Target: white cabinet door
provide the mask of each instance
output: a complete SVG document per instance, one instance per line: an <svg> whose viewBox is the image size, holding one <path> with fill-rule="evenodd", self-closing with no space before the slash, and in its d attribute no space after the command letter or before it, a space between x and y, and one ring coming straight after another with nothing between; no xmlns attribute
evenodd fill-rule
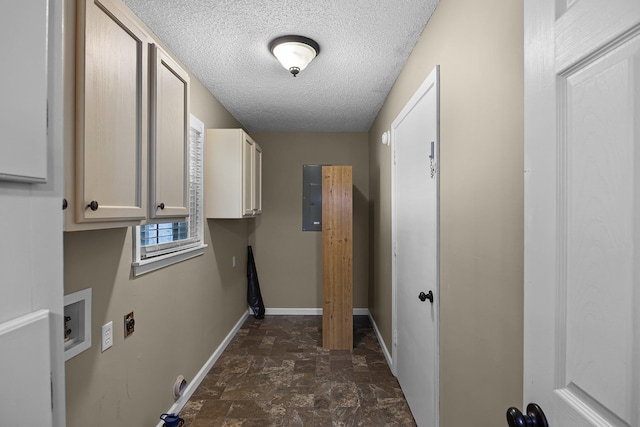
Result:
<svg viewBox="0 0 640 427"><path fill-rule="evenodd" d="M47 36L49 9L47 0L24 0L19 2L3 2L0 17L0 50L3 64L0 68L0 126L4 139L0 145L0 180L35 182L44 182L47 178Z"/></svg>
<svg viewBox="0 0 640 427"><path fill-rule="evenodd" d="M256 143L254 143L255 150L254 151L253 184L253 204L254 214L261 214L262 210L262 150L260 146Z"/></svg>
<svg viewBox="0 0 640 427"><path fill-rule="evenodd" d="M188 211L189 107L189 75L161 49L154 45L151 47L153 68L152 79L151 115L150 188L150 217L188 217Z"/></svg>
<svg viewBox="0 0 640 427"><path fill-rule="evenodd" d="M262 196L262 150L252 138L241 129L208 129L205 156L205 214L207 218L240 218L253 217L261 212Z"/></svg>
<svg viewBox="0 0 640 427"><path fill-rule="evenodd" d="M77 95L76 188L76 222L142 219L146 217L147 156L148 54L148 36L141 30L117 7L108 0L83 0L78 3Z"/></svg>
<svg viewBox="0 0 640 427"><path fill-rule="evenodd" d="M243 147L243 208L244 216L254 216L261 213L262 191L262 150L260 146L247 135L245 133Z"/></svg>
<svg viewBox="0 0 640 427"><path fill-rule="evenodd" d="M254 180L255 145L252 139L244 133L242 153L243 151L242 168L243 169L242 176L242 189L243 211L243 216L253 216L254 214L253 208L254 200L253 194Z"/></svg>
<svg viewBox="0 0 640 427"><path fill-rule="evenodd" d="M533 0L525 2L525 301L524 401L538 403L546 413L550 425L559 427L618 426L640 426L640 293L638 289L640 265L640 4L637 0Z"/></svg>

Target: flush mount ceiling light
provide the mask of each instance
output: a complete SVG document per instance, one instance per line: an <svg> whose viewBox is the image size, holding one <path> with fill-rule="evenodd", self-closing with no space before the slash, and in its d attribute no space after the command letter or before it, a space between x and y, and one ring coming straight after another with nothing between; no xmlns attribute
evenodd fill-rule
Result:
<svg viewBox="0 0 640 427"><path fill-rule="evenodd" d="M317 42L307 37L293 35L290 35L277 38L270 42L269 48L273 55L278 59L285 69L289 70L294 78L302 70L319 54L320 48Z"/></svg>

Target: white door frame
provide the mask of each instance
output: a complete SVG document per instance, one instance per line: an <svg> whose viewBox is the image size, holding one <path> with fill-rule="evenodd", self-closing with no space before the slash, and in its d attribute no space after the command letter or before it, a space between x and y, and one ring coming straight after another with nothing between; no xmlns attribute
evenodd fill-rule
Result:
<svg viewBox="0 0 640 427"><path fill-rule="evenodd" d="M397 265L396 254L398 229L397 225L396 202L397 196L395 188L396 184L396 163L395 158L396 130L402 121L425 95L434 84L434 76L437 87L438 104L439 102L439 65L436 65L393 121L390 130L390 146L392 150L391 163L391 193L392 215L392 339L391 359L392 363L391 369L393 374L397 376L397 317L398 312L397 305ZM435 399L436 403L436 426L439 426L439 374L440 370L439 355L440 344L439 333L439 311L440 267L439 263L440 257L440 226L439 207L440 203L439 190L439 164L435 164L436 171L435 176L436 184L436 264L437 268L436 277L436 282L433 287L435 314L435 388L436 394ZM440 132L440 124L439 109L437 109L437 125L434 157L439 163Z"/></svg>

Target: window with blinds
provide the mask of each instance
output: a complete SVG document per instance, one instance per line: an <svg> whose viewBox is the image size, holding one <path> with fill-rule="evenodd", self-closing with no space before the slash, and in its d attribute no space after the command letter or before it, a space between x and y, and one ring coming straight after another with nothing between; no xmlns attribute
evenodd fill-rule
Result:
<svg viewBox="0 0 640 427"><path fill-rule="evenodd" d="M145 262L157 258L167 259L174 256L180 259L167 262L157 268L192 257L183 255L187 252L193 252L193 249L204 248L203 229L203 173L204 139L204 124L191 114L190 123L190 168L189 191L189 218L185 221L151 224L136 226L134 235L135 241L134 268L142 266ZM151 271L156 268L146 268L141 274L147 271ZM197 256L203 252L192 255Z"/></svg>
<svg viewBox="0 0 640 427"><path fill-rule="evenodd" d="M140 245L144 247L165 243L169 243L175 241L183 240L188 238L188 222L184 221L180 222L157 224L151 224L141 227Z"/></svg>

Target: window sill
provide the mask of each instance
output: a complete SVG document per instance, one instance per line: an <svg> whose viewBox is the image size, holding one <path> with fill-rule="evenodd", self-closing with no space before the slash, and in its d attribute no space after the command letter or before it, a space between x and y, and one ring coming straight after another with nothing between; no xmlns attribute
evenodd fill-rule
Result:
<svg viewBox="0 0 640 427"><path fill-rule="evenodd" d="M203 245L194 247L171 253L135 262L132 263L133 272L134 278L149 272L199 256L203 254L205 248L209 245L203 244Z"/></svg>

